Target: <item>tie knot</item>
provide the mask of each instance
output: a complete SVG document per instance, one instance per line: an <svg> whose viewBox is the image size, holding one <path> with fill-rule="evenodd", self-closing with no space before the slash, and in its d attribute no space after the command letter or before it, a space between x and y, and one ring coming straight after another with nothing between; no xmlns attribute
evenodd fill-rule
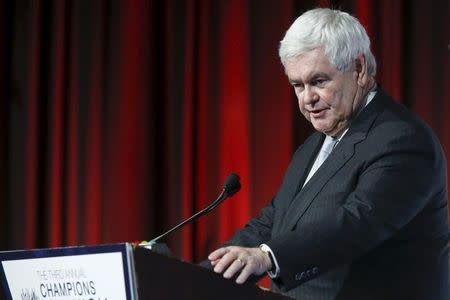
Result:
<svg viewBox="0 0 450 300"><path fill-rule="evenodd" d="M322 151L327 152L325 153L330 154L333 149L338 141L338 139L334 137L328 136L326 136L326 137L323 144Z"/></svg>
<svg viewBox="0 0 450 300"><path fill-rule="evenodd" d="M335 146L339 140L336 138L330 136L326 136L326 137L319 152L309 173L304 183L305 185L313 175L327 158L330 154Z"/></svg>

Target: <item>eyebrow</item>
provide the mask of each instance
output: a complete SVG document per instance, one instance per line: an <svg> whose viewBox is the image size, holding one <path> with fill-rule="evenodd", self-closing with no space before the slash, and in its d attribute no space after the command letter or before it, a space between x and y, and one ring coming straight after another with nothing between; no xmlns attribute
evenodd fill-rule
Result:
<svg viewBox="0 0 450 300"><path fill-rule="evenodd" d="M330 79L331 78L329 74L322 72L317 72L319 73L314 73L309 77L307 78L306 82L309 82L318 78L320 78L322 77L326 79ZM299 83L302 82L294 79L289 79L290 83Z"/></svg>

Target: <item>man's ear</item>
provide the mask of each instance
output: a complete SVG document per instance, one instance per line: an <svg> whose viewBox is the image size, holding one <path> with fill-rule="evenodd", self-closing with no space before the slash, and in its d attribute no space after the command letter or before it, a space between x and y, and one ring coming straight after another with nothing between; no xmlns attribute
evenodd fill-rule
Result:
<svg viewBox="0 0 450 300"><path fill-rule="evenodd" d="M367 62L366 58L364 54L359 54L355 60L355 73L358 85L361 87L365 87L367 84L369 80L369 76L368 71Z"/></svg>

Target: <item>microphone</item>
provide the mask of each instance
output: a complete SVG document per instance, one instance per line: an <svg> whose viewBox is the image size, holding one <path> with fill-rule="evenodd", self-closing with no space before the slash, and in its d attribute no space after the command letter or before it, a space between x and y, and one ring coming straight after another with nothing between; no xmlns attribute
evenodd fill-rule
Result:
<svg viewBox="0 0 450 300"><path fill-rule="evenodd" d="M195 214L189 218L180 223L174 227L153 239L149 242L143 242L138 245L151 249L157 242L176 230L204 215L215 209L219 205L226 199L232 196L240 190L241 186L240 181L240 177L235 173L231 173L226 179L222 190L217 199L205 208Z"/></svg>

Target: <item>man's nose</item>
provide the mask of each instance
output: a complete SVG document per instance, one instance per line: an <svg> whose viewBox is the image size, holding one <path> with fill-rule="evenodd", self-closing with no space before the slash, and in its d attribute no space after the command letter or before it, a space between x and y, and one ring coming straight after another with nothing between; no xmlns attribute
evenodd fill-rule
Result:
<svg viewBox="0 0 450 300"><path fill-rule="evenodd" d="M304 91L304 100L305 104L310 104L318 101L319 99L319 97L314 88L308 85L306 85Z"/></svg>

